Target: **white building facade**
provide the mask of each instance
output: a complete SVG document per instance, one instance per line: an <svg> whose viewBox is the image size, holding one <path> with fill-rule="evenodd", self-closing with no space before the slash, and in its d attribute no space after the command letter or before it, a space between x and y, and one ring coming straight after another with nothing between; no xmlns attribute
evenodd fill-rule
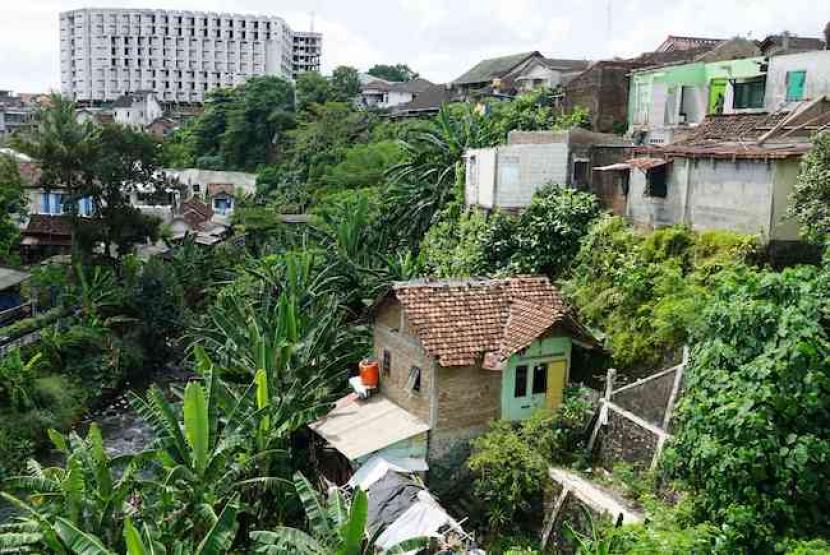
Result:
<svg viewBox="0 0 830 555"><path fill-rule="evenodd" d="M142 90L154 91L162 102L202 102L209 90L240 84L250 77L261 75L276 75L289 79L293 77L295 69L294 57L295 35L282 18L277 17L169 10L117 9L87 8L60 13L61 74L62 92L73 99L83 101L111 101L124 94ZM321 37L316 33L316 63L318 69ZM306 55L303 60L306 66L313 66Z"/></svg>

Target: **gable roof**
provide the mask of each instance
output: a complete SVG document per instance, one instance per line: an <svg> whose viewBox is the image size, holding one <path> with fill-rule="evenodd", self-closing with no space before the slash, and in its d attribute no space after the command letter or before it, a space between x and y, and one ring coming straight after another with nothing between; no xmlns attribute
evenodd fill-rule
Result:
<svg viewBox="0 0 830 555"><path fill-rule="evenodd" d="M542 58L542 55L537 51L525 52L501 57L486 59L481 61L452 82L455 85L473 84L492 81L494 79L503 77L520 64L532 58Z"/></svg>
<svg viewBox="0 0 830 555"><path fill-rule="evenodd" d="M431 112L439 110L443 104L450 102L454 99L454 93L445 85L434 85L417 94L413 100L407 103L396 106L392 108L392 112L397 114Z"/></svg>
<svg viewBox="0 0 830 555"><path fill-rule="evenodd" d="M70 238L72 235L72 224L69 216L63 215L52 215L32 214L26 226L23 231L23 235L44 235L48 236Z"/></svg>
<svg viewBox="0 0 830 555"><path fill-rule="evenodd" d="M435 358L444 367L471 366L483 361L485 368L500 369L504 361L559 323L587 342L596 343L588 331L577 322L571 310L546 277L524 276L504 279L451 281L423 281L399 282L394 284L393 293L401 304L408 321L427 353Z"/></svg>
<svg viewBox="0 0 830 555"><path fill-rule="evenodd" d="M391 84L390 91L401 92L420 93L434 86L433 83L425 79L419 77L405 82L395 82Z"/></svg>
<svg viewBox="0 0 830 555"><path fill-rule="evenodd" d="M578 71L587 68L591 63L589 60L569 59L540 58L540 63L545 66L551 69L570 71Z"/></svg>

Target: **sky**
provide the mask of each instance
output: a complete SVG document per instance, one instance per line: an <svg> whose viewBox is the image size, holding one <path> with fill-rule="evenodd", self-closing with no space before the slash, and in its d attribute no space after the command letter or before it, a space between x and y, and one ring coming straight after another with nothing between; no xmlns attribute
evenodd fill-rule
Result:
<svg viewBox="0 0 830 555"><path fill-rule="evenodd" d="M738 35L755 39L786 30L801 36L821 36L825 24L830 18L830 0L301 0L4 0L0 0L0 88L23 92L40 92L59 88L59 12L82 7L124 7L176 9L274 15L283 17L294 30L307 30L312 26L323 34L323 73L339 65L350 65L364 71L376 63L404 63L435 83L450 81L483 58L537 50L549 57L591 59L632 56L656 48L668 34L726 38Z"/></svg>

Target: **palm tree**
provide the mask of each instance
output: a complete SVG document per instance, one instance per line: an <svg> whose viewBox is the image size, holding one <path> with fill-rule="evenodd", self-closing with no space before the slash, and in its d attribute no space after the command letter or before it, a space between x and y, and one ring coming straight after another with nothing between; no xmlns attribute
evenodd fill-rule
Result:
<svg viewBox="0 0 830 555"><path fill-rule="evenodd" d="M100 131L89 121L80 124L76 118L74 102L57 94L52 94L47 103L36 111L33 126L25 131L12 137L10 145L37 160L41 172L38 184L47 190L61 188L67 193L72 225L76 231L78 222L76 204L92 186L94 180L92 170L100 145L99 139Z"/></svg>
<svg viewBox="0 0 830 555"><path fill-rule="evenodd" d="M417 131L399 143L404 153L404 160L389 170L390 187L386 225L393 229L399 229L403 238L416 249L427 229L433 224L438 213L460 192L456 190L456 185L463 174L462 157L466 149L494 145L498 140L498 136L488 121L476 114L471 106L465 103L461 105L443 106L429 128Z"/></svg>
<svg viewBox="0 0 830 555"><path fill-rule="evenodd" d="M254 552L272 555L291 553L302 555L368 555L376 553L373 538L369 538L367 533L368 499L365 492L357 489L350 504L339 490L333 488L325 500L316 492L311 484L301 473L297 472L294 477L294 484L304 508L311 533L292 527L278 527L271 531L255 531L250 534L254 542ZM426 547L426 538L414 538L382 552L388 554L420 549Z"/></svg>

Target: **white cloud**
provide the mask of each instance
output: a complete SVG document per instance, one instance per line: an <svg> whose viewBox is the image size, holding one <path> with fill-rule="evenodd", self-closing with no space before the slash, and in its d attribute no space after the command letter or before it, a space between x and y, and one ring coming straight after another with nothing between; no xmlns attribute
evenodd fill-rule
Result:
<svg viewBox="0 0 830 555"><path fill-rule="evenodd" d="M130 6L271 14L283 16L294 28L307 29L313 10L316 29L324 33L323 69L328 70L343 63L365 69L376 63L407 63L427 78L438 82L454 78L482 58L538 49L548 56L593 59L634 55L653 48L669 34L726 37L752 32L753 39L786 29L805 36L820 36L825 22L830 19L830 4L825 0L659 0L581 0L575 3L550 0L278 0L130 0ZM3 0L0 12L0 87L30 92L58 85L58 12L90 4L89 0L37 0L26 2ZM94 5L121 6L124 0L95 0ZM608 5L612 8L610 26L607 16Z"/></svg>

